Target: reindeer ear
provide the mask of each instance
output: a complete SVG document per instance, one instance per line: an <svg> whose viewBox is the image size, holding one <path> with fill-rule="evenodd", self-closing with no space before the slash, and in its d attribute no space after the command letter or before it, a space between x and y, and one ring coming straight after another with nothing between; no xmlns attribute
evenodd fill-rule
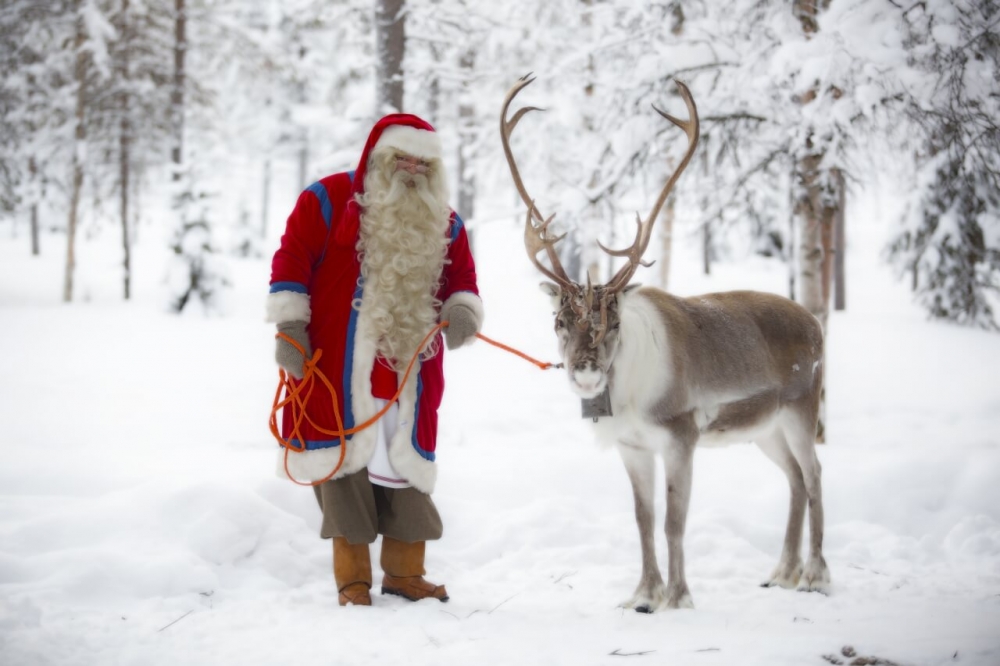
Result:
<svg viewBox="0 0 1000 666"><path fill-rule="evenodd" d="M560 287L554 283L546 282L542 282L539 286L542 292L549 296L553 298L558 298L561 292Z"/></svg>

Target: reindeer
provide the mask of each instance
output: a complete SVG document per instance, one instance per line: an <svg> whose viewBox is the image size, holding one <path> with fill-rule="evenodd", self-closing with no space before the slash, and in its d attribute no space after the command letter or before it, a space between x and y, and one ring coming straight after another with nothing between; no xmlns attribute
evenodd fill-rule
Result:
<svg viewBox="0 0 1000 666"><path fill-rule="evenodd" d="M510 147L510 137L520 118L537 107L524 107L508 120L508 110L514 97L534 79L529 74L518 81L506 95L501 112L501 138L514 183L528 210L523 234L528 257L537 269L552 282L541 283L555 306L555 331L571 388L588 404L604 405L594 418L598 437L618 449L631 483L641 547L641 577L632 597L620 605L648 614L660 609L694 607L685 576L683 540L691 491L694 447L752 441L786 474L790 488L790 506L781 557L765 585L825 592L831 579L822 553L823 517L821 467L814 448L823 378L823 332L817 319L804 308L785 297L748 290L681 298L652 287L628 284L642 261L662 205L694 153L699 137L698 111L686 85L676 82L690 116L684 122L654 107L657 113L686 133L690 147L668 180L645 221L637 216L637 232L631 247L621 250L600 249L614 257L625 257L626 263L605 285L579 284L566 275L554 246L565 236L552 236L548 228L554 217L544 218L525 189ZM664 586L654 547L654 462L657 452L663 457L666 479L668 578ZM809 558L803 568L800 550L807 502L810 528ZM546 267L537 256L544 250L551 268Z"/></svg>

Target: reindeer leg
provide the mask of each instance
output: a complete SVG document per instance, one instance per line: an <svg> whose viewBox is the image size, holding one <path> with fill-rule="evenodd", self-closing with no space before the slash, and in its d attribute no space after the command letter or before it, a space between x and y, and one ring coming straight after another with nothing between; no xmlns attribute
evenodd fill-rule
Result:
<svg viewBox="0 0 1000 666"><path fill-rule="evenodd" d="M821 478L821 466L816 454L815 443L815 419L802 419L786 431L790 450L800 468L808 500L810 533L809 548L809 557L798 584L798 589L802 591L818 591L824 593L828 591L830 580L829 570L822 553L822 545L824 533L824 515Z"/></svg>
<svg viewBox="0 0 1000 666"><path fill-rule="evenodd" d="M683 541L691 493L694 448L697 440L696 430L693 437L679 437L675 430L665 450L664 460L666 475L666 496L667 512L665 529L668 549L668 574L667 595L664 606L668 608L694 608L693 603L686 581L685 573Z"/></svg>
<svg viewBox="0 0 1000 666"><path fill-rule="evenodd" d="M617 446L623 461L633 489L636 522L638 527L640 539L642 571L640 580L632 597L620 605L625 608L633 608L638 612L650 613L660 607L666 597L666 588L656 561L655 544L655 510L653 498L655 480L654 453L623 443Z"/></svg>
<svg viewBox="0 0 1000 666"><path fill-rule="evenodd" d="M802 564L800 552L807 496L801 469L781 432L777 431L757 441L758 448L784 472L788 480L790 489L790 504L783 548L779 562L770 577L762 586L766 587L779 586L786 588L794 588L799 581L802 573Z"/></svg>

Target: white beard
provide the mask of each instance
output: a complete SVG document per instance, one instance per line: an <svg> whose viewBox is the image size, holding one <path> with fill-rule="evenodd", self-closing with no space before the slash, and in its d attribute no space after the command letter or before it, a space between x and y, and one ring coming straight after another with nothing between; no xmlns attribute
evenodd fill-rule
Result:
<svg viewBox="0 0 1000 666"><path fill-rule="evenodd" d="M391 364L407 364L436 322L440 301L436 298L448 245L447 232L450 210L435 197L426 176L396 170L386 184L384 174L368 174L383 187L373 192L366 191L367 204L361 216L360 234L357 249L362 254L361 273L364 283L363 298L360 309L376 342L379 354ZM434 343L424 353L429 356L437 352Z"/></svg>

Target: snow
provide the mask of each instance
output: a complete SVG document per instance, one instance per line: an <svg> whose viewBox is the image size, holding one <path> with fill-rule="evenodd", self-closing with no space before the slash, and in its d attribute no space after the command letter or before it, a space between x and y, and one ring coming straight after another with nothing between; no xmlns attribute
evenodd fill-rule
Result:
<svg viewBox="0 0 1000 666"><path fill-rule="evenodd" d="M781 473L753 445L698 451L686 542L687 575L696 609L644 615L618 608L639 581L639 551L629 486L617 454L598 448L562 373L535 367L481 342L448 356L435 499L446 525L444 538L428 546L428 579L447 584L452 601L410 603L375 593L372 608L339 608L332 580L329 543L317 537L320 516L311 492L274 477L274 445L265 426L276 381L271 328L262 321L269 259L230 260L229 316L171 315L163 311L163 240L144 230L135 257L134 303L119 303L117 239L109 232L80 242L79 303L60 304L64 238L46 234L41 258L29 258L27 235L0 226L0 412L6 425L0 470L0 663L5 665L348 664L614 664L628 654L630 664L818 664L845 646L901 664L1000 664L1000 337L927 320L877 257L891 217L871 193L851 201L848 311L831 315L828 363L828 443L821 448L827 524L825 548L834 583L830 596L758 587L778 561L786 518L788 488ZM488 335L543 360L556 360L549 304L521 247L520 216L484 202L478 259ZM712 277L702 276L692 230L679 230L671 282L680 294L743 287L783 291L786 268L755 256L716 266ZM663 533L656 542L662 570L667 567ZM273 202L279 220L293 200ZM638 279L651 283L655 267L642 270Z"/></svg>

